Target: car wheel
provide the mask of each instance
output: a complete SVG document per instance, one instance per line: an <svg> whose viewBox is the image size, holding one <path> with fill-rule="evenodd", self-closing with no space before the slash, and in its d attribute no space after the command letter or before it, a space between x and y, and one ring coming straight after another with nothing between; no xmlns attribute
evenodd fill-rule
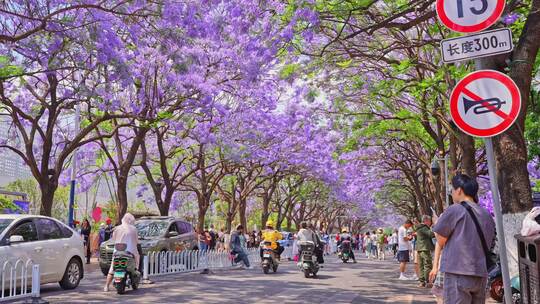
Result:
<svg viewBox="0 0 540 304"><path fill-rule="evenodd" d="M71 289L75 289L79 284L81 279L82 273L82 266L80 262L76 258L72 258L69 262L66 268L64 275L62 279L59 283L62 289L67 290Z"/></svg>

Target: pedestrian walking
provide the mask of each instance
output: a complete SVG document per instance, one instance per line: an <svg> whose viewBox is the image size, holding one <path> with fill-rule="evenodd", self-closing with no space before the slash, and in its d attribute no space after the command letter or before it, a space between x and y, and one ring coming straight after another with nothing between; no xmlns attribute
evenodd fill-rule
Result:
<svg viewBox="0 0 540 304"><path fill-rule="evenodd" d="M86 264L90 264L91 254L90 236L91 232L91 226L89 221L85 218L82 223L81 228L81 234L83 237L86 255Z"/></svg>
<svg viewBox="0 0 540 304"><path fill-rule="evenodd" d="M105 240L106 228L106 224L101 222L98 234L98 247L102 246L101 245Z"/></svg>
<svg viewBox="0 0 540 304"><path fill-rule="evenodd" d="M398 230L396 229L395 228L391 236L390 237L390 242L389 240L390 245L393 255L394 258L396 258L398 247L398 234L397 236Z"/></svg>
<svg viewBox="0 0 540 304"><path fill-rule="evenodd" d="M238 225L235 231L231 234L231 238L229 246L231 249L231 254L235 256L234 261L236 264L242 261L247 269L252 269L245 248L242 244L245 240L244 233L244 229L242 225Z"/></svg>
<svg viewBox="0 0 540 304"><path fill-rule="evenodd" d="M372 243L371 250L371 255L373 259L377 259L378 257L378 245L377 235L376 231L373 231L373 232L370 237L371 237L371 245Z"/></svg>
<svg viewBox="0 0 540 304"><path fill-rule="evenodd" d="M217 247L220 251L225 249L224 242L224 230L222 227L218 233L217 246Z"/></svg>
<svg viewBox="0 0 540 304"><path fill-rule="evenodd" d="M214 225L211 225L209 231L208 230L208 235L210 239L209 244L209 249L211 250L215 250L217 245L218 237L218 235L214 228Z"/></svg>
<svg viewBox="0 0 540 304"><path fill-rule="evenodd" d="M358 249L361 254L364 250L364 238L362 234L359 234L358 237L359 244L358 245Z"/></svg>
<svg viewBox="0 0 540 304"><path fill-rule="evenodd" d="M371 240L370 232L366 232L364 239L364 241L366 248L366 257L369 259L371 256L372 238Z"/></svg>
<svg viewBox="0 0 540 304"><path fill-rule="evenodd" d="M199 248L201 251L205 251L209 249L210 239L210 238L209 234L207 230L204 230L198 233Z"/></svg>
<svg viewBox="0 0 540 304"><path fill-rule="evenodd" d="M324 251L325 255L329 255L331 253L330 242L330 237L326 231L323 235L323 240L325 244L324 248L326 249Z"/></svg>
<svg viewBox="0 0 540 304"><path fill-rule="evenodd" d="M106 224L104 235L104 241L108 241L112 236L113 232L113 228L114 228L112 224L112 220L109 218L107 218L105 222Z"/></svg>
<svg viewBox="0 0 540 304"><path fill-rule="evenodd" d="M385 236L382 228L379 228L377 231L376 237L377 241L377 255L379 260L385 260L385 249L386 245L385 242Z"/></svg>
<svg viewBox="0 0 540 304"><path fill-rule="evenodd" d="M410 220L406 220L404 224L398 230L398 250L397 257L400 264L400 273L399 280L411 280L405 274L407 265L410 261L410 245L409 243L412 238L412 236L408 233L408 229L412 227L412 223Z"/></svg>
<svg viewBox="0 0 540 304"><path fill-rule="evenodd" d="M410 242L411 254L412 254L411 258L412 262L413 260L415 273L411 279L414 280L418 280L420 275L420 271L418 258L418 254L416 246L417 239L416 234L416 229L420 223L415 217L412 221L413 222L413 226L409 229L408 233L411 234L413 238L412 238Z"/></svg>
<svg viewBox="0 0 540 304"><path fill-rule="evenodd" d="M429 283L429 274L433 266L431 253L434 249L433 238L435 234L431 231L432 221L431 217L428 215L422 215L422 223L419 224L416 229L416 249L418 257L419 273L419 283L418 287L432 287Z"/></svg>
<svg viewBox="0 0 540 304"><path fill-rule="evenodd" d="M444 303L485 303L485 296L488 273L487 265L489 260L486 251L493 246L495 235L495 224L489 212L477 204L478 184L475 179L463 174L458 174L452 180L452 190L451 195L454 204L444 211L433 227L438 243L443 250L440 266L440 271L444 273L443 292Z"/></svg>
<svg viewBox="0 0 540 304"><path fill-rule="evenodd" d="M230 247L231 233L228 231L223 234L224 249L227 251L230 251L231 249Z"/></svg>

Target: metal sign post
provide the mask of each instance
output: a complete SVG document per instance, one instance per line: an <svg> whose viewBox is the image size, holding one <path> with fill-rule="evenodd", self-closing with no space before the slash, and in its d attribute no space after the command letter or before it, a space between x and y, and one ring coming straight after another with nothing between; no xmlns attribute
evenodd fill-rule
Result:
<svg viewBox="0 0 540 304"><path fill-rule="evenodd" d="M507 253L506 248L506 242L503 230L504 232L502 211L499 194L497 180L496 164L494 155L493 142L491 137L489 137L484 139L486 150L489 176L494 208L496 229L498 233L499 249L500 247L499 253L501 269L503 279L505 303L512 303L512 296Z"/></svg>

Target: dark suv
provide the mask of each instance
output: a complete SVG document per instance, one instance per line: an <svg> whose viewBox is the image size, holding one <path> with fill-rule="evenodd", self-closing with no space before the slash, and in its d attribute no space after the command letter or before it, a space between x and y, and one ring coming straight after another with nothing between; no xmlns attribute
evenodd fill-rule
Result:
<svg viewBox="0 0 540 304"><path fill-rule="evenodd" d="M182 220L171 217L152 216L148 217L143 217L134 222L138 232L139 241L142 247L143 254L147 254L150 251L177 251L197 249L197 236L191 224ZM114 245L110 240L102 243L100 247L100 267L104 275L108 273L113 253Z"/></svg>

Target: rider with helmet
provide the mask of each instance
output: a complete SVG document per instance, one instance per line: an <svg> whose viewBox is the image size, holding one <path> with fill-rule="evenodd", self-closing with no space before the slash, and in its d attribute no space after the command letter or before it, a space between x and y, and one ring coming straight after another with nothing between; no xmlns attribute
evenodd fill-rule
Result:
<svg viewBox="0 0 540 304"><path fill-rule="evenodd" d="M345 228L341 230L343 231L342 232L340 236L340 240L338 244L339 248L341 248L341 243L346 240L348 240L351 244L352 246L352 238L350 234L348 232L346 228ZM357 263L355 258L354 253L351 246L350 250L350 256L353 260L354 263Z"/></svg>
<svg viewBox="0 0 540 304"><path fill-rule="evenodd" d="M262 231L262 242L271 242L271 248L277 253L278 257L279 258L284 249L278 242L278 241L283 239L283 235L278 231L273 228L274 226L273 222L269 219L266 223L266 229ZM263 252L262 248L261 247L260 254L262 258Z"/></svg>

